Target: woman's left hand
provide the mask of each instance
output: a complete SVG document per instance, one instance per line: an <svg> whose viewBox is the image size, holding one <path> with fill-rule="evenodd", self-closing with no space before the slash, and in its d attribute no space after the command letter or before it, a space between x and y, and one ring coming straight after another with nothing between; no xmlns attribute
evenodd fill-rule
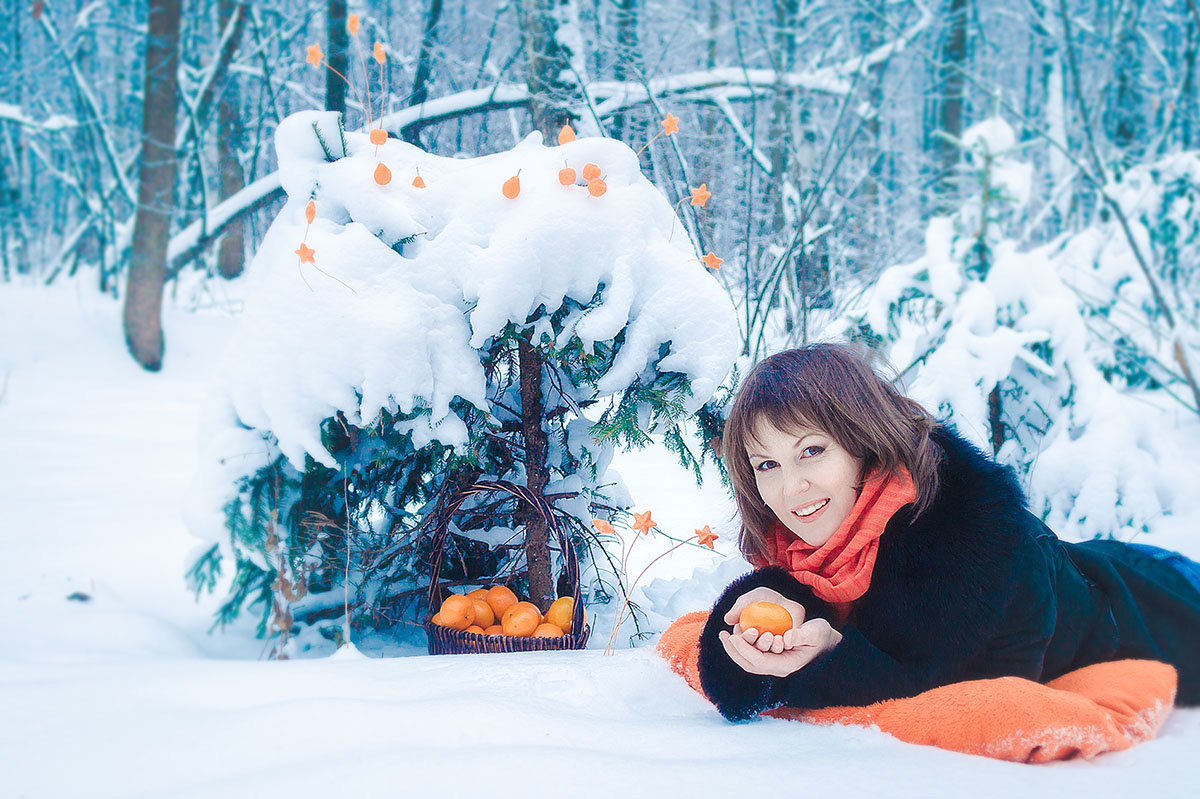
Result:
<svg viewBox="0 0 1200 799"><path fill-rule="evenodd" d="M733 632L720 631L719 638L731 660L748 673L769 676L785 677L804 667L821 654L835 647L842 639L841 633L831 627L826 619L817 618L806 622L799 627L788 631L782 636L759 635L753 630L743 631L739 625L734 625Z"/></svg>

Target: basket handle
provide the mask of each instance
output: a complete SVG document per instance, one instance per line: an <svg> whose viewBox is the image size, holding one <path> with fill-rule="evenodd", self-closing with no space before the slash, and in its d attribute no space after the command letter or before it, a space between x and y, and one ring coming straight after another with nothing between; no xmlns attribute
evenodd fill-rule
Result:
<svg viewBox="0 0 1200 799"><path fill-rule="evenodd" d="M445 543L451 518L468 498L478 493L497 490L506 492L529 505L540 513L557 539L564 556L568 580L572 583L573 611L570 631L564 631L572 635L578 635L582 632L583 624L579 569L576 555L549 503L542 497L533 493L527 488L508 481L498 480L479 480L454 495L437 517L432 545L434 554L432 565L428 598L429 611L433 614L439 585L439 580Z"/></svg>

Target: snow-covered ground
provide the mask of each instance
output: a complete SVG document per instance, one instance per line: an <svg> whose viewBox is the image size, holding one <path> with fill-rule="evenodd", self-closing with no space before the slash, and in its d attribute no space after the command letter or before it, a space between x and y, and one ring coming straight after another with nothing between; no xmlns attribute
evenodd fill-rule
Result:
<svg viewBox="0 0 1200 799"><path fill-rule="evenodd" d="M183 584L184 564L197 542L186 531L180 514L196 463L196 427L217 355L232 326L225 312L168 310L166 367L156 376L141 371L123 351L119 307L81 284L42 288L0 285L0 797L252 796L275 790L286 796L644 796L685 792L691 797L723 797L767 790L778 795L1035 797L1040 796L1195 796L1200 789L1200 710L1175 711L1157 740L1091 761L1027 767L905 744L871 729L823 728L770 719L729 725L645 646L604 655L612 615L596 614L595 648L578 652L432 657L365 639L362 654L329 656L315 649L291 661L267 661L249 623L208 635L217 595L194 600ZM661 525L684 535L707 522L722 535L716 555L688 548L656 564L644 598L652 623L705 605L744 565L733 555L723 491L715 479L698 490L667 450L657 447L613 460L640 508L651 508ZM643 559L663 550L641 544Z"/></svg>

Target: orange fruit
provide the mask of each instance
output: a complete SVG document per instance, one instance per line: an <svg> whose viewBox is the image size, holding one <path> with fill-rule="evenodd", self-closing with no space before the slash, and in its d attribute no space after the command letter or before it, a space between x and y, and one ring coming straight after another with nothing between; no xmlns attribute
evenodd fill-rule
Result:
<svg viewBox="0 0 1200 799"><path fill-rule="evenodd" d="M561 597L552 604L545 614L545 621L556 625L565 632L570 630L574 605L573 597ZM583 623L586 624L586 608L583 612Z"/></svg>
<svg viewBox="0 0 1200 799"><path fill-rule="evenodd" d="M460 630L464 630L475 622L475 614L474 601L465 596L452 593L443 603L439 611L440 616L442 617L444 626Z"/></svg>
<svg viewBox="0 0 1200 799"><path fill-rule="evenodd" d="M475 624L485 628L492 625L495 621L495 616L489 605L483 599L477 598L472 598L471 595L466 595L472 599L475 611Z"/></svg>
<svg viewBox="0 0 1200 799"><path fill-rule="evenodd" d="M607 188L606 183L598 177L587 182L587 188L590 195L596 197L602 196L606 192Z"/></svg>
<svg viewBox="0 0 1200 799"><path fill-rule="evenodd" d="M572 168L567 167L558 171L558 177L560 184L566 186L573 185L576 181L577 176L576 171Z"/></svg>
<svg viewBox="0 0 1200 799"><path fill-rule="evenodd" d="M477 625L472 625L466 628L466 632L470 633L479 634L484 634L484 629Z"/></svg>
<svg viewBox="0 0 1200 799"><path fill-rule="evenodd" d="M561 628L554 624L548 622L539 625L533 633L533 637L562 637L564 634Z"/></svg>
<svg viewBox="0 0 1200 799"><path fill-rule="evenodd" d="M487 588L480 587L465 594L469 598L481 600L485 600L488 590Z"/></svg>
<svg viewBox="0 0 1200 799"><path fill-rule="evenodd" d="M739 624L743 630L754 628L760 633L769 632L775 635L782 635L793 626L793 619L791 615L784 607L772 602L754 602L744 608L739 618Z"/></svg>
<svg viewBox="0 0 1200 799"><path fill-rule="evenodd" d="M520 637L526 637L532 635L537 629L541 622L540 613L526 604L519 603L509 608L505 613L502 619L502 629L504 635Z"/></svg>
<svg viewBox="0 0 1200 799"><path fill-rule="evenodd" d="M505 586L501 585L497 585L489 589L485 600L493 612L496 619L501 619L505 611L518 602L518 599L515 593Z"/></svg>
<svg viewBox="0 0 1200 799"><path fill-rule="evenodd" d="M584 179L588 181L597 178L601 175L601 168L594 163L589 162L584 167L582 173Z"/></svg>
<svg viewBox="0 0 1200 799"><path fill-rule="evenodd" d="M435 613L431 619L432 623L439 626L444 626L443 622L440 613Z"/></svg>
<svg viewBox="0 0 1200 799"><path fill-rule="evenodd" d="M502 192L505 197L509 199L514 199L520 194L521 188L519 177L515 174L503 183L502 188Z"/></svg>
<svg viewBox="0 0 1200 799"><path fill-rule="evenodd" d="M484 634L489 635L503 635L503 629L501 625L497 624L493 624L484 630Z"/></svg>

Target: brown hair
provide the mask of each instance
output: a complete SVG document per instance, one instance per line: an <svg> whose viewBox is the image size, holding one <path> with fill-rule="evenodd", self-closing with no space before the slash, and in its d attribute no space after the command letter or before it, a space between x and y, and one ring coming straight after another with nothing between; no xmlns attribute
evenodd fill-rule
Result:
<svg viewBox="0 0 1200 799"><path fill-rule="evenodd" d="M740 387L723 428L721 449L742 523L738 546L744 556L758 566L768 561L765 535L775 514L762 502L746 449L757 442L752 432L760 416L781 431L794 431L800 427L820 429L834 438L843 449L863 463L860 484L876 467L891 473L902 462L914 480L918 498L908 507L914 519L929 506L938 489L938 465L944 453L929 436L937 421L920 403L908 397L872 369L871 359L887 362L883 355L856 344L817 343L777 353L756 364Z"/></svg>

